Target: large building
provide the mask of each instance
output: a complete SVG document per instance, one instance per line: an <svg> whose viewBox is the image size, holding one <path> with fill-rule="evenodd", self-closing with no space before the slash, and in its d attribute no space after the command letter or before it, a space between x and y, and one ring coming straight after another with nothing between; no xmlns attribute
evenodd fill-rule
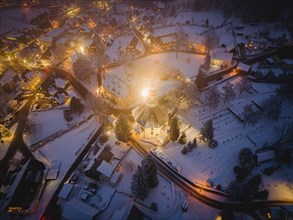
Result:
<svg viewBox="0 0 293 220"><path fill-rule="evenodd" d="M39 84L40 84L42 79L41 79L40 75L35 72L30 71L26 71L22 73L20 82L19 83L20 88L24 91L32 91L36 89Z"/></svg>
<svg viewBox="0 0 293 220"><path fill-rule="evenodd" d="M41 187L43 182L44 172L46 168L43 163L39 161L34 159L30 159L21 169L21 170L17 172L13 172L10 178L9 183L5 192L5 200L6 202L4 206L2 206L8 213L13 214L30 214L34 211L37 206L37 198L42 187Z"/></svg>
<svg viewBox="0 0 293 220"><path fill-rule="evenodd" d="M167 109L161 106L157 103L156 96L156 92L154 88L151 88L149 92L147 101L144 105L139 106L132 110L132 114L136 123L134 130L141 140L142 139L157 139L157 138L160 134L162 132L162 128L167 124L169 118L168 111Z"/></svg>

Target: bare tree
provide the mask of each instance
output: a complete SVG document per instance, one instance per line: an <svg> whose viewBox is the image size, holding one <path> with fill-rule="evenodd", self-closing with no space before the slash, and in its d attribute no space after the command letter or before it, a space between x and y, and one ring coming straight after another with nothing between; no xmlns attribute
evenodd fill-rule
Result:
<svg viewBox="0 0 293 220"><path fill-rule="evenodd" d="M206 46L208 51L209 51L217 46L220 42L220 38L219 36L214 30L210 28L209 31L206 32L204 36L203 43Z"/></svg>
<svg viewBox="0 0 293 220"><path fill-rule="evenodd" d="M255 109L253 104L247 104L244 108L242 114L242 118L244 121L244 125L245 127L247 123L248 124L255 125L261 118L261 112L259 110Z"/></svg>
<svg viewBox="0 0 293 220"><path fill-rule="evenodd" d="M252 83L246 76L242 75L240 77L240 81L236 84L236 88L238 91L240 96L244 91L245 91L249 93L252 93L253 87L252 88Z"/></svg>
<svg viewBox="0 0 293 220"><path fill-rule="evenodd" d="M290 140L292 140L293 134L293 127L292 123L286 123L281 126L275 127L275 128L277 135L277 143L279 143L283 141Z"/></svg>
<svg viewBox="0 0 293 220"><path fill-rule="evenodd" d="M228 82L222 87L224 91L225 92L221 95L223 95L224 103L228 102L234 99L235 99L236 95L235 90L234 92L233 85L230 83Z"/></svg>
<svg viewBox="0 0 293 220"><path fill-rule="evenodd" d="M87 79L90 84L90 78L94 73L94 69L92 65L92 62L86 57L82 55L81 54L74 64L73 68L75 77L79 80L83 82L85 82Z"/></svg>
<svg viewBox="0 0 293 220"><path fill-rule="evenodd" d="M276 90L277 94L277 97L279 97L281 101L282 103L282 101L286 101L292 103L293 99L293 89L292 85L286 84L281 86Z"/></svg>
<svg viewBox="0 0 293 220"><path fill-rule="evenodd" d="M192 83L184 83L178 90L178 92L180 99L186 102L188 106L192 106L197 102L195 101L199 99L198 98L199 92L196 86Z"/></svg>
<svg viewBox="0 0 293 220"><path fill-rule="evenodd" d="M218 90L217 91L216 87L212 87L206 92L205 96L205 100L204 101L208 106L213 108L217 107L220 101L220 94Z"/></svg>
<svg viewBox="0 0 293 220"><path fill-rule="evenodd" d="M272 97L263 101L261 105L261 106L263 109L263 116L270 120L278 120L281 113L281 101L278 97L274 96L275 97Z"/></svg>
<svg viewBox="0 0 293 220"><path fill-rule="evenodd" d="M93 112L93 113L99 117L100 122L102 122L108 117L109 107L107 103L101 98L103 97L98 96L88 95L87 97L86 95L86 100L90 108Z"/></svg>

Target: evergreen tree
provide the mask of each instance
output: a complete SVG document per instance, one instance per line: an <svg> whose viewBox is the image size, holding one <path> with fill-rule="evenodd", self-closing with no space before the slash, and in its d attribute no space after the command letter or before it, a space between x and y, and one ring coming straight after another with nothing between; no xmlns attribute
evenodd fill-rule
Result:
<svg viewBox="0 0 293 220"><path fill-rule="evenodd" d="M186 144L187 140L185 132L183 132L179 139L179 143L182 144Z"/></svg>
<svg viewBox="0 0 293 220"><path fill-rule="evenodd" d="M210 67L211 59L210 53L208 52L204 60L204 62L201 66L203 69L207 71Z"/></svg>
<svg viewBox="0 0 293 220"><path fill-rule="evenodd" d="M250 201L254 199L257 192L258 192L260 183L261 183L262 179L261 175L259 174L252 177L243 185L239 194L239 200L247 202L248 201Z"/></svg>
<svg viewBox="0 0 293 220"><path fill-rule="evenodd" d="M197 146L197 141L196 136L193 140L192 145L193 148L196 148Z"/></svg>
<svg viewBox="0 0 293 220"><path fill-rule="evenodd" d="M230 182L228 185L226 190L225 191L227 194L229 199L232 200L237 200L240 190L240 184L236 182Z"/></svg>
<svg viewBox="0 0 293 220"><path fill-rule="evenodd" d="M78 112L76 113L81 114L84 108L84 105L81 103L79 99L74 96L73 96L71 100L70 101L70 108L71 112Z"/></svg>
<svg viewBox="0 0 293 220"><path fill-rule="evenodd" d="M214 130L212 121L211 119L207 121L203 124L203 125L200 130L201 140L206 141L206 140L210 141L213 140L214 134Z"/></svg>
<svg viewBox="0 0 293 220"><path fill-rule="evenodd" d="M169 128L170 126L169 136L171 140L171 141L175 141L179 138L180 132L179 124L179 120L177 116L175 116L169 120Z"/></svg>
<svg viewBox="0 0 293 220"><path fill-rule="evenodd" d="M118 140L123 142L127 142L131 140L131 134L132 136L131 130L131 126L129 125L128 118L124 116L120 116L116 122L114 130L115 135L117 139Z"/></svg>
<svg viewBox="0 0 293 220"><path fill-rule="evenodd" d="M147 182L144 175L143 170L141 166L138 166L137 169L132 178L131 187L130 187L132 195L136 198L143 200L148 196L149 187L147 184Z"/></svg>
<svg viewBox="0 0 293 220"><path fill-rule="evenodd" d="M159 182L157 178L157 167L156 163L153 159L151 155L147 155L141 163L142 170L147 182L147 185L151 188L152 188L158 185Z"/></svg>
<svg viewBox="0 0 293 220"><path fill-rule="evenodd" d="M238 157L239 163L241 166L245 166L249 161L253 160L253 153L251 149L249 148L245 148L247 147L243 148L242 148L239 153Z"/></svg>
<svg viewBox="0 0 293 220"><path fill-rule="evenodd" d="M202 91L206 84L205 80L204 73L201 68L200 68L196 78L195 83L196 85L200 92L201 91Z"/></svg>

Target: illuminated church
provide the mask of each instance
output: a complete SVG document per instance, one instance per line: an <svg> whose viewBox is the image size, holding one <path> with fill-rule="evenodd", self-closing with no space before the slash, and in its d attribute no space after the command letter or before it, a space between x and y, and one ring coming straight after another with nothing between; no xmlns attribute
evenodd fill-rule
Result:
<svg viewBox="0 0 293 220"><path fill-rule="evenodd" d="M150 90L149 90L146 103L136 107L136 108L132 110L132 114L136 123L134 129L136 133L139 137L141 139L156 139L160 142L162 138L159 136L162 136L163 127L167 124L169 118L167 109L157 104L156 92L153 86Z"/></svg>

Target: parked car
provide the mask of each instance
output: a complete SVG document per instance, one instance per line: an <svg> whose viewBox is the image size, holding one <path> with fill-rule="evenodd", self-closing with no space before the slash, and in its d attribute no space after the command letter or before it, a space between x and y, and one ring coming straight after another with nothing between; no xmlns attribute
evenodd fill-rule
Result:
<svg viewBox="0 0 293 220"><path fill-rule="evenodd" d="M186 212L188 209L188 203L189 203L188 199L187 199L183 201L181 208L183 212Z"/></svg>

